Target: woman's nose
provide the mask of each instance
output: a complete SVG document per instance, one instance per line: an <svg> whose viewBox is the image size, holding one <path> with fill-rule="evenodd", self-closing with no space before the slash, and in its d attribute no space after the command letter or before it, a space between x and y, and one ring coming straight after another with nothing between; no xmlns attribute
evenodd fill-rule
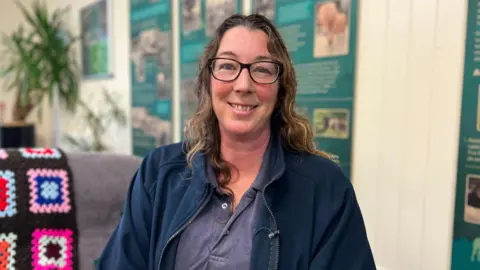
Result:
<svg viewBox="0 0 480 270"><path fill-rule="evenodd" d="M244 68L240 73L238 77L235 81L234 84L234 90L237 91L253 91L253 85L254 83L251 78L249 73L248 69Z"/></svg>

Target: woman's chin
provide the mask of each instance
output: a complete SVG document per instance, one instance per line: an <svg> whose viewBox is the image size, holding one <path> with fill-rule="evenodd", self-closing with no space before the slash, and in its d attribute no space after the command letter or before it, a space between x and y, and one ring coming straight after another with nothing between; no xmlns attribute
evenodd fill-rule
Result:
<svg viewBox="0 0 480 270"><path fill-rule="evenodd" d="M252 129L242 128L239 128L235 129L231 129L227 131L228 133L229 134L233 136L244 136L249 135L253 133L253 131Z"/></svg>
<svg viewBox="0 0 480 270"><path fill-rule="evenodd" d="M228 135L235 136L240 136L251 135L255 130L252 126L248 125L232 125L225 127L224 130Z"/></svg>

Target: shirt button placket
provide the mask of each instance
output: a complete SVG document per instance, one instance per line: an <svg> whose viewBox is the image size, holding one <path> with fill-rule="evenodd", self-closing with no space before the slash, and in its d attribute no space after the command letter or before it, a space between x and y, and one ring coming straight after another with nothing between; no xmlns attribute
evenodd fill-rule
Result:
<svg viewBox="0 0 480 270"><path fill-rule="evenodd" d="M222 209L225 209L223 210L227 209L228 205L227 203L224 203L221 205Z"/></svg>

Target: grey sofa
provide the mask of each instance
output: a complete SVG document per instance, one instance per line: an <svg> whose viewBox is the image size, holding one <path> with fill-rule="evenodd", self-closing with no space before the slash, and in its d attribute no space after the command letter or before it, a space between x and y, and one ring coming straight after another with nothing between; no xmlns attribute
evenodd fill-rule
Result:
<svg viewBox="0 0 480 270"><path fill-rule="evenodd" d="M79 233L79 254L80 270L92 269L94 261L99 257L111 233L112 233L120 219L123 203L131 181L134 174L141 162L140 158L134 156L103 153L67 153L75 184L74 188L77 211L77 218Z"/></svg>

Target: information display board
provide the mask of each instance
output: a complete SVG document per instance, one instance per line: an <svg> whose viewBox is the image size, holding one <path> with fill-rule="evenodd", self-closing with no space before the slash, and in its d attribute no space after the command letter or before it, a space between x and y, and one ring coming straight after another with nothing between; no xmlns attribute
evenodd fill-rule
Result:
<svg viewBox="0 0 480 270"><path fill-rule="evenodd" d="M214 32L225 19L233 14L242 12L242 0L185 0L179 1L180 7L180 66L180 71L181 119L181 127L183 127L186 121L194 111L197 105L197 101L194 91L198 70L199 61L205 47L210 40Z"/></svg>
<svg viewBox="0 0 480 270"><path fill-rule="evenodd" d="M467 270L480 269L480 105L480 37L480 0L469 0L468 6L467 29L467 34L464 64L464 73L460 127L458 162L453 236L451 270L458 269Z"/></svg>
<svg viewBox="0 0 480 270"><path fill-rule="evenodd" d="M310 119L314 133L315 141L318 148L331 154L335 161L339 163L344 172L350 177L353 121L354 83L354 74L356 53L357 17L357 0L275 0L251 0L252 13L262 14L273 21L278 28L286 44L293 62L297 77L298 85L298 92L296 98L297 110Z"/></svg>
<svg viewBox="0 0 480 270"><path fill-rule="evenodd" d="M156 147L172 143L172 48L171 5L169 1L130 0L131 48L130 54L131 64L132 131L133 149L133 155L143 156Z"/></svg>

